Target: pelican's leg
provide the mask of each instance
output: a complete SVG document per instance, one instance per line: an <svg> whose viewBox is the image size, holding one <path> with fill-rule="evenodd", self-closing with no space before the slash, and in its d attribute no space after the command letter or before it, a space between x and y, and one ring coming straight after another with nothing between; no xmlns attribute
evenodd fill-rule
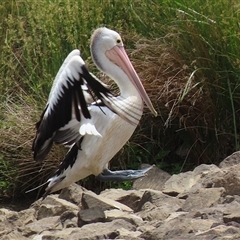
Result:
<svg viewBox="0 0 240 240"><path fill-rule="evenodd" d="M126 170L112 171L107 168L104 169L102 173L96 176L97 179L101 181L123 181L134 180L145 176L146 174L153 166L151 166L149 167L144 169L138 170Z"/></svg>

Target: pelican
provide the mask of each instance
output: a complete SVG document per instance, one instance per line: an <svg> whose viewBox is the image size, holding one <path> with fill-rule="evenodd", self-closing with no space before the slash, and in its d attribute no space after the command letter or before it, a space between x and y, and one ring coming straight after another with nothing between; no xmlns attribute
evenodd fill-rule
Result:
<svg viewBox="0 0 240 240"><path fill-rule="evenodd" d="M47 181L48 185L45 191L45 196L50 193L60 190L92 174L96 176L101 180L129 180L138 178L144 176L149 169L137 170L109 171L108 164L113 157L126 143L133 133L141 118L143 111L144 102L154 115L158 116L138 76L127 55L120 35L116 32L105 27L102 27L95 30L92 34L90 48L92 58L97 68L115 81L119 88L120 94L116 97L107 86L89 72L83 60L80 55L80 51L76 49L69 54L63 63L56 76L52 86L46 106L41 116L40 120L36 125L37 131L32 147L35 161L43 161L51 149L53 143L62 144L70 147L66 155L55 174Z"/></svg>

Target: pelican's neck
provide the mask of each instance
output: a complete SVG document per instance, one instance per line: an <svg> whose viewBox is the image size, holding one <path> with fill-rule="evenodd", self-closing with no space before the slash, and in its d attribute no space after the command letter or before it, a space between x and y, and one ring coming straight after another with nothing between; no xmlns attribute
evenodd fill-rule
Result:
<svg viewBox="0 0 240 240"><path fill-rule="evenodd" d="M117 114L125 120L132 124L132 125L137 126L141 118L143 112L143 108L144 104L141 96L132 82L126 74L121 68L109 61L110 62L107 69L104 72L118 85L120 92L120 99L124 99L125 100L120 100L119 106L123 105L124 113L121 108L121 106L120 109L115 109Z"/></svg>
<svg viewBox="0 0 240 240"><path fill-rule="evenodd" d="M139 93L136 88L132 82L123 70L118 66L112 62L103 54L101 59L103 60L100 62L95 61L95 63L99 69L105 73L107 75L113 80L115 81L115 82L118 86L120 91L120 95L125 98L132 97L130 96L134 96L138 99L139 103L142 102L142 99ZM104 62L104 64L101 63Z"/></svg>
<svg viewBox="0 0 240 240"><path fill-rule="evenodd" d="M108 71L106 71L106 74L112 78L116 83L118 86L120 90L121 96L126 97L131 96L135 96L140 99L141 99L141 97L135 86L134 86L132 82L123 70L119 67L111 62L110 61L111 65L108 65L109 67Z"/></svg>

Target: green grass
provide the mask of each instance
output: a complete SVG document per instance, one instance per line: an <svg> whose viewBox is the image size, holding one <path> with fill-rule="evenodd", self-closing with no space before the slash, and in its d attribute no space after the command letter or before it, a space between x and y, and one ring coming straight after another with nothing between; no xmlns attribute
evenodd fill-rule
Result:
<svg viewBox="0 0 240 240"><path fill-rule="evenodd" d="M10 161L5 161L3 156L1 154L0 156L0 192L1 194L0 199L2 198L6 198L10 196L12 196L12 194L14 191L16 179L15 178L17 170L13 164L12 166Z"/></svg>
<svg viewBox="0 0 240 240"><path fill-rule="evenodd" d="M96 27L105 26L116 30L122 35L128 52L160 116L156 119L146 112L135 134L123 149L116 156L111 164L111 168L136 168L143 162L153 163L171 173L188 170L201 163L218 163L226 156L239 149L240 115L240 29L239 24L240 6L237 0L204 1L200 0L187 1L167 0L134 1L128 0L77 1L19 0L3 1L0 7L0 110L0 185L0 193L11 195L22 192L43 182L60 162L64 153L58 147L41 167L32 161L31 144L34 134L34 124L38 119L45 103L54 78L63 60L72 49L79 48L83 57L93 72L97 72L90 59L89 40L92 32ZM84 186L91 186L91 183L84 182ZM24 182L24 188L18 189Z"/></svg>

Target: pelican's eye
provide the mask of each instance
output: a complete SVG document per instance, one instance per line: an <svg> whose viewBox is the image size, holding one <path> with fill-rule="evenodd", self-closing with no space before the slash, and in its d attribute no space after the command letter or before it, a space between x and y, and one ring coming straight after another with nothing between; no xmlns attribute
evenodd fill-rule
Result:
<svg viewBox="0 0 240 240"><path fill-rule="evenodd" d="M119 45L121 43L121 39L118 38L116 41Z"/></svg>

